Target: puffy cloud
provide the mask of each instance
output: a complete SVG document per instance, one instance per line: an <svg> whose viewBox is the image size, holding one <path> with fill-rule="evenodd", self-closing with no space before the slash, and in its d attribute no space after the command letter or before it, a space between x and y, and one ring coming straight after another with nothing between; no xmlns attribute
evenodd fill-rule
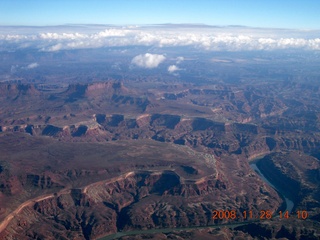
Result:
<svg viewBox="0 0 320 240"><path fill-rule="evenodd" d="M168 72L171 73L175 72L176 71L180 70L180 68L179 68L175 65L170 65L168 68Z"/></svg>
<svg viewBox="0 0 320 240"><path fill-rule="evenodd" d="M170 65L168 68L168 72L173 74L174 73L177 71L183 70L181 69L177 66L177 65L181 63L183 60L184 62L184 57L180 56L176 58L176 65Z"/></svg>
<svg viewBox="0 0 320 240"><path fill-rule="evenodd" d="M58 51L64 48L63 45L64 44L59 43L54 45L53 45L46 48L41 49L44 51L52 52L57 51Z"/></svg>
<svg viewBox="0 0 320 240"><path fill-rule="evenodd" d="M35 62L36 63L32 63L28 65L27 65L26 69L31 69L36 68L40 65L39 64Z"/></svg>
<svg viewBox="0 0 320 240"><path fill-rule="evenodd" d="M184 57L180 56L181 57L177 57L176 62L178 64L182 62L183 60L184 62Z"/></svg>
<svg viewBox="0 0 320 240"><path fill-rule="evenodd" d="M165 47L190 46L201 50L218 51L234 51L267 50L288 49L311 50L320 50L320 30L292 30L270 29L264 29L241 27L221 27L203 26L199 27L186 25L170 27L169 25L165 25L158 27L153 26L135 27L130 26L126 27L83 25L85 26L69 26L36 28L30 27L26 28L20 27L0 27L0 50L13 50L21 48L35 48L41 51L56 51L68 49L91 48L122 46L146 46ZM184 59L177 59L177 65Z"/></svg>
<svg viewBox="0 0 320 240"><path fill-rule="evenodd" d="M146 68L154 68L159 67L157 66L167 58L163 55L146 53L147 54L135 56L132 60L131 63L139 67Z"/></svg>

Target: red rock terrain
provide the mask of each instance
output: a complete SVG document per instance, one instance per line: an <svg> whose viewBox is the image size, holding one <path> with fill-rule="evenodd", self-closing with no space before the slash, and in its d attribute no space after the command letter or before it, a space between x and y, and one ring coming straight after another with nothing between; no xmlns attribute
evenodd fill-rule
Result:
<svg viewBox="0 0 320 240"><path fill-rule="evenodd" d="M1 236L5 239L26 236L31 239L37 236L49 236L46 232L50 231L52 239L58 236L69 238L83 237L89 239L121 230L144 229L174 226L206 225L212 223L211 212L215 209L226 208L225 202L228 198L228 208L237 209L251 209L255 211L265 208L276 210L281 201L275 192L263 183L250 169L247 162L230 157L223 160L217 160L208 154L198 153L184 146L137 140L133 143L127 141L109 144L61 143L47 139L43 140L23 134L1 134L4 156L10 156L11 162L6 166L2 165L2 185L1 202L6 202L5 207L7 214L15 210L13 218L7 222ZM21 151L17 152L17 147L24 150L24 168L21 170ZM233 177L227 177L225 169L234 169ZM110 149L116 150L115 154L110 154ZM35 159L36 152L41 155ZM31 195L36 198L30 202ZM239 195L238 188L243 189Z"/></svg>
<svg viewBox="0 0 320 240"><path fill-rule="evenodd" d="M269 155L259 162L267 177L278 183L285 182L282 187L290 186L286 190L294 199L296 206L308 211L311 230L305 231L304 223L290 219L288 224L274 219L271 225L254 223L236 229L204 230L188 230L168 234L158 233L159 239L173 236L187 239L214 236L225 240L231 236L242 238L260 238L254 229L260 229L264 237L293 237L297 238L319 236L311 229L317 229L319 220L319 160L308 155L317 156L320 143L318 105L309 105L302 96L295 95L298 87L309 93L310 101L320 95L319 90L303 85L270 84L268 89L261 85L239 86L224 84L202 87L187 85L166 85L150 88L143 85L130 86L117 82L103 82L90 84L72 84L63 89L41 90L40 86L29 84L0 84L1 113L0 124L0 199L1 239L93 239L120 231L199 226L228 223L228 219L212 221L212 210L235 210L239 213L251 210L256 214L261 210L277 211L283 201L276 192L262 181L258 175L250 168L248 160L263 155ZM294 231L289 228L290 220L294 225ZM243 222L242 218L232 222Z"/></svg>

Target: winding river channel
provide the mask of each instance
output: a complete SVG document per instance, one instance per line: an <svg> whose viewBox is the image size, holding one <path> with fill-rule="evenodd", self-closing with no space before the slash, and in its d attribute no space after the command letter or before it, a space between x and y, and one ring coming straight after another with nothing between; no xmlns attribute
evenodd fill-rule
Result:
<svg viewBox="0 0 320 240"><path fill-rule="evenodd" d="M263 161L262 159L258 159L250 163L250 167L260 176L262 180L270 186L277 191L281 198L285 200L286 207L285 211L287 211L290 213L291 213L294 206L294 204L292 200L290 199L274 185L267 179L258 167L256 163L258 162L256 161Z"/></svg>
<svg viewBox="0 0 320 240"><path fill-rule="evenodd" d="M216 228L226 226L224 227L229 227L233 228L239 226L249 224L247 223L258 222L256 221L246 221L244 222L227 224L223 224L204 226L196 226L180 228L168 228L158 229L140 230L124 232L118 232L114 234L99 238L99 240L107 240L116 239L120 237L125 236L140 234L164 233L168 233L174 231L185 230L209 228ZM262 169L259 169L256 163L259 161L263 161L261 157L258 158L251 161L250 166L261 178L262 180L270 186L277 191L281 198L285 200L285 211L287 211L291 213L294 206L294 204L292 200L291 200L265 177L262 171Z"/></svg>

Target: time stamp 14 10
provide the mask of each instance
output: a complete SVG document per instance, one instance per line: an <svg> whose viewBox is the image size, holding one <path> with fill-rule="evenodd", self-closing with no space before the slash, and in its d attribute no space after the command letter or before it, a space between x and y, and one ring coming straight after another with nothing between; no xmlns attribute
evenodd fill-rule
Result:
<svg viewBox="0 0 320 240"><path fill-rule="evenodd" d="M212 219L217 220L233 220L237 219L252 220L267 220L271 219L275 217L282 219L286 219L294 217L298 219L300 219L304 220L308 218L308 212L304 210L300 210L295 212L296 213L289 213L289 211L280 211L273 213L272 211L268 210L261 210L258 212L253 212L252 210L246 211L238 212L235 210L214 210L212 213Z"/></svg>

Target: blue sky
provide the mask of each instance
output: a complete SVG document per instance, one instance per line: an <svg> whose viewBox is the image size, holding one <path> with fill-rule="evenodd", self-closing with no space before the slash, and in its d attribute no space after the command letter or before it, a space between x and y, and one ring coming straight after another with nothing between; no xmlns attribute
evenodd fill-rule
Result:
<svg viewBox="0 0 320 240"><path fill-rule="evenodd" d="M81 24L114 24L118 25L139 24L182 23L199 23L213 25L242 25L256 27L268 27L310 29L320 29L320 1L316 0L207 0L111 0L0 0L0 25L42 25Z"/></svg>

